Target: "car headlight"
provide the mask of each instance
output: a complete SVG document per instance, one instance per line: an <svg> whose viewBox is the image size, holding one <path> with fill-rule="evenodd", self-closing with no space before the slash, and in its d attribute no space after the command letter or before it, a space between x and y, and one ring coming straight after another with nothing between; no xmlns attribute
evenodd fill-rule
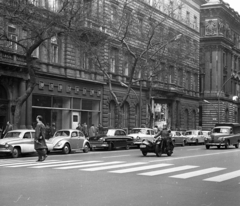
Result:
<svg viewBox="0 0 240 206"><path fill-rule="evenodd" d="M9 144L7 142L5 145L5 148L8 148L9 146Z"/></svg>
<svg viewBox="0 0 240 206"><path fill-rule="evenodd" d="M138 136L135 138L138 140L140 140L140 137Z"/></svg>
<svg viewBox="0 0 240 206"><path fill-rule="evenodd" d="M105 139L106 138L102 137L98 140L101 141L105 141Z"/></svg>

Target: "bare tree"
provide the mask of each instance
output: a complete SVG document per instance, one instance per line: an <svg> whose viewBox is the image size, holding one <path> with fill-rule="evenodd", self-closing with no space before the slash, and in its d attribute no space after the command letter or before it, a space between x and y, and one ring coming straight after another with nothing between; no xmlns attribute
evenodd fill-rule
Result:
<svg viewBox="0 0 240 206"><path fill-rule="evenodd" d="M23 95L19 96L16 100L16 104L14 118L14 127L17 127L20 119L21 109L24 103L33 91L36 84L36 71L38 71L38 59L34 58L33 55L40 45L43 46L47 45L47 42L56 37L66 37L72 39L72 41L81 39L93 42L96 36L93 32L88 29L84 26L84 21L86 17L87 13L86 5L80 0L62 0L60 5L51 4L49 0L48 5L40 5L38 0L9 0L0 2L0 20L2 27L0 34L1 49L16 52L25 58L27 72L29 76L29 80L27 83L27 88ZM14 34L15 30L19 30L19 36ZM97 37L95 41L99 40ZM11 29L13 30L11 34Z"/></svg>
<svg viewBox="0 0 240 206"><path fill-rule="evenodd" d="M178 62L177 61L186 57L187 45L186 39L179 41L183 35L178 31L174 30L169 27L171 20L177 12L180 9L184 6L180 1L168 6L164 5L153 5L153 7L157 7L164 6L166 15L160 15L155 13L153 8L145 7L137 1L131 0L125 0L115 8L112 8L112 12L106 32L110 35L96 47L92 47L90 44L84 46L89 56L93 60L95 65L105 76L108 82L110 92L118 105L121 109L128 98L134 84L140 81L144 81L149 82L149 95L148 102L151 119L153 115L150 102L154 77L165 72L161 67L161 63L166 57L172 61ZM114 42L115 45L122 49L122 53L128 53L130 61L127 64L122 66L128 67L129 71L127 73L127 91L123 98L119 99L112 87L114 65L111 64L111 59L107 58L105 54L109 48L109 42Z"/></svg>

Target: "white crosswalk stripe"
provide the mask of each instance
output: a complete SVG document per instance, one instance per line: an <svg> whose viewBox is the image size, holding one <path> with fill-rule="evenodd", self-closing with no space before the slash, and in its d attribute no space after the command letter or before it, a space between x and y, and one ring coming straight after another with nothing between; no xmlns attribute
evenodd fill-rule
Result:
<svg viewBox="0 0 240 206"><path fill-rule="evenodd" d="M194 166L189 165L185 166L176 167L168 169L153 171L151 172L141 173L137 175L149 176L153 176L158 175L165 174L173 172L181 171L184 170L191 169L199 167L200 166Z"/></svg>
<svg viewBox="0 0 240 206"><path fill-rule="evenodd" d="M104 170L118 168L132 166L134 166L143 164L147 164L143 162L137 162L135 163L130 163L117 165L105 166L93 168L83 169L81 170L88 171L95 171Z"/></svg>
<svg viewBox="0 0 240 206"><path fill-rule="evenodd" d="M240 177L240 170L232 172L217 176L210 178L204 179L204 181L219 182L221 182L231 179L238 177Z"/></svg>
<svg viewBox="0 0 240 206"><path fill-rule="evenodd" d="M160 163L162 164L151 165L139 167L125 169L113 171L110 171L110 173L121 173L119 174L123 173L127 173L139 171L145 170L158 168L163 167L170 166L173 164L168 164Z"/></svg>
<svg viewBox="0 0 240 206"><path fill-rule="evenodd" d="M39 164L48 163L46 162L36 162L36 160L32 161L26 162L25 161L23 162L9 163L1 164L0 166L7 167L12 167L10 166L16 167L14 166L18 167L26 165L27 166L30 164ZM56 162L55 160L51 160L53 161L48 161L49 163ZM56 161L59 162L61 161Z"/></svg>
<svg viewBox="0 0 240 206"><path fill-rule="evenodd" d="M73 165L79 165L91 163L96 163L101 161L84 161L86 162L82 161L84 162L78 161L79 162L66 163L69 161L65 161L63 164L63 162L59 163L56 163L48 165L42 165L31 167L29 168L37 168L35 169L40 168L56 167L66 166Z"/></svg>
<svg viewBox="0 0 240 206"><path fill-rule="evenodd" d="M227 168L223 168L214 167L206 169L190 172L178 175L170 176L171 178L175 178L186 179L202 175L207 174L214 172L220 171L225 169Z"/></svg>
<svg viewBox="0 0 240 206"><path fill-rule="evenodd" d="M57 163L58 164L62 162L60 161L48 161L44 162L37 162L24 164L10 165L6 165L3 167L14 167L12 168L19 167L28 167L36 165L45 165ZM69 162L76 162L76 160L68 160L70 161L65 161L66 163Z"/></svg>
<svg viewBox="0 0 240 206"><path fill-rule="evenodd" d="M74 169L78 168L91 167L99 166L108 165L114 164L123 163L122 161L115 161L111 162L99 163L84 165L71 166L67 167L58 167L53 169L57 169L64 170L67 169Z"/></svg>

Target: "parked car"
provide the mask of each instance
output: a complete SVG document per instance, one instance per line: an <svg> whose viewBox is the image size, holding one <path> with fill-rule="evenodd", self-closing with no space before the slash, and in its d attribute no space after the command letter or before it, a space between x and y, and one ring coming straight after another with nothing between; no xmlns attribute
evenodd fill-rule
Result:
<svg viewBox="0 0 240 206"><path fill-rule="evenodd" d="M240 138L240 124L236 123L218 123L220 124L216 124L211 133L211 138L209 139L205 139L205 143L206 149L208 149L213 146L215 146L218 148L222 147L229 148L230 145L234 145L237 148L239 148Z"/></svg>
<svg viewBox="0 0 240 206"><path fill-rule="evenodd" d="M93 150L98 148L102 148L106 149L111 150L115 148L122 147L126 149L129 149L132 145L133 147L133 138L127 135L126 131L122 129L108 129L102 132L104 134L100 134L93 137L90 137L89 139L92 151Z"/></svg>
<svg viewBox="0 0 240 206"><path fill-rule="evenodd" d="M17 130L12 130L8 132L4 135L3 139L0 139L0 153L9 154L10 154L15 158L16 158L22 155L20 154L31 153L36 152L34 148L34 144L35 130L21 129ZM53 147L53 146L49 140L46 140L46 143L48 148L48 152L52 151Z"/></svg>
<svg viewBox="0 0 240 206"><path fill-rule="evenodd" d="M211 131L202 131L206 141L206 139L211 139Z"/></svg>
<svg viewBox="0 0 240 206"><path fill-rule="evenodd" d="M175 144L179 144L183 146L185 146L187 142L187 137L184 135L179 131L171 131L172 139L172 140L174 143Z"/></svg>
<svg viewBox="0 0 240 206"><path fill-rule="evenodd" d="M48 140L53 144L53 151L62 151L64 154L68 154L72 151L81 150L85 153L87 153L90 149L90 144L88 140L87 140L82 132L78 130L70 129L63 129L55 132L54 136Z"/></svg>
<svg viewBox="0 0 240 206"><path fill-rule="evenodd" d="M138 146L139 147L142 142L143 139L153 140L155 135L155 131L154 129L146 128L134 128L132 129L130 134L128 134L128 136L133 138L133 144Z"/></svg>
<svg viewBox="0 0 240 206"><path fill-rule="evenodd" d="M203 144L204 144L204 140L205 138L202 131L200 130L189 130L185 132L186 140L187 140L187 144L195 144L197 145L202 143Z"/></svg>

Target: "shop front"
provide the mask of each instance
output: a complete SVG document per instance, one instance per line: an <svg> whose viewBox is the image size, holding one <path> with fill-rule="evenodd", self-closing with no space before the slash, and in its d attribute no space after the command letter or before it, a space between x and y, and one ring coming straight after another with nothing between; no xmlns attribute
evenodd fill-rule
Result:
<svg viewBox="0 0 240 206"><path fill-rule="evenodd" d="M32 95L32 116L33 128L37 122L35 120L37 115L42 115L45 124L54 125L56 126L56 129L65 129L70 128L75 129L78 125L78 123L86 123L90 127L93 123L96 127L101 121L101 114L102 88L102 84L95 82L80 81L72 80L74 81L66 80L39 78L38 80L38 84L34 91Z"/></svg>

